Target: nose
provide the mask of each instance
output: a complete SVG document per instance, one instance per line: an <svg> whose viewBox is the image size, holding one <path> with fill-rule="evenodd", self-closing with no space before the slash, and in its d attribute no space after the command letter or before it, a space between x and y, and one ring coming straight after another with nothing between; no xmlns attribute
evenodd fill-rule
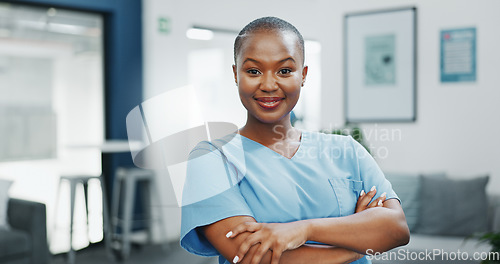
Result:
<svg viewBox="0 0 500 264"><path fill-rule="evenodd" d="M278 89L278 83L276 78L271 73L263 74L263 75L261 79L260 89L263 91L270 92L274 91Z"/></svg>

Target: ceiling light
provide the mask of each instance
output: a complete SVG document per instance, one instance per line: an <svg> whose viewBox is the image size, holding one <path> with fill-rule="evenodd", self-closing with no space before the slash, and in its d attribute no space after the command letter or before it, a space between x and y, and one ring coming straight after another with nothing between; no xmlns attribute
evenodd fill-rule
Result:
<svg viewBox="0 0 500 264"><path fill-rule="evenodd" d="M212 39L214 34L213 31L205 29L193 28L191 28L186 31L186 35L189 39L202 40L210 40Z"/></svg>

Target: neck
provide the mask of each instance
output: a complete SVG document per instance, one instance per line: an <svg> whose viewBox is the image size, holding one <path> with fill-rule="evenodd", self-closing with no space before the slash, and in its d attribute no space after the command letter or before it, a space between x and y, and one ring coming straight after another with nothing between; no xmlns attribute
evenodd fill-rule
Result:
<svg viewBox="0 0 500 264"><path fill-rule="evenodd" d="M247 117L247 121L244 127L239 130L240 134L244 136L260 143L267 146L274 144L277 142L288 141L300 141L300 131L291 126L289 113L276 123L263 123L256 119L249 116Z"/></svg>

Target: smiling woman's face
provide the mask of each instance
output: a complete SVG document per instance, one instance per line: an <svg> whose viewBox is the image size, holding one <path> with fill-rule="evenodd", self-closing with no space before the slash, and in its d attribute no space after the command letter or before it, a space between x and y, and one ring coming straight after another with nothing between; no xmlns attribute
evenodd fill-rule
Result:
<svg viewBox="0 0 500 264"><path fill-rule="evenodd" d="M287 117L298 101L300 93L300 89L305 79L307 72L307 67L303 66L303 56L296 37L293 33L274 31L260 31L249 34L244 39L239 53L236 58L236 63L233 67L236 82L239 88L239 93L241 101L249 113L248 118L254 118L263 123L277 123L285 117Z"/></svg>

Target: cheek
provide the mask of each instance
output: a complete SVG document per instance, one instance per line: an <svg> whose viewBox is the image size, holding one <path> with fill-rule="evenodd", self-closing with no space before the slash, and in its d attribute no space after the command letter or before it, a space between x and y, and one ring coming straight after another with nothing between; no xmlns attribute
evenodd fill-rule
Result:
<svg viewBox="0 0 500 264"><path fill-rule="evenodd" d="M258 87L258 83L250 79L246 78L241 78L238 84L238 88L240 96L250 96L254 93L256 89L255 87Z"/></svg>
<svg viewBox="0 0 500 264"><path fill-rule="evenodd" d="M246 99L249 95L248 91L245 91L245 89L242 89L241 86L238 89L238 91L240 98L242 101L246 100Z"/></svg>
<svg viewBox="0 0 500 264"><path fill-rule="evenodd" d="M238 92L240 99L240 101L244 104L242 105L246 105L248 101L253 100L252 98L253 94L253 91L244 85L240 82L239 86L238 87Z"/></svg>
<svg viewBox="0 0 500 264"><path fill-rule="evenodd" d="M293 97L300 95L301 85L302 82L300 78L289 78L291 79L287 79L286 82L283 83L283 88L288 95L288 96Z"/></svg>

